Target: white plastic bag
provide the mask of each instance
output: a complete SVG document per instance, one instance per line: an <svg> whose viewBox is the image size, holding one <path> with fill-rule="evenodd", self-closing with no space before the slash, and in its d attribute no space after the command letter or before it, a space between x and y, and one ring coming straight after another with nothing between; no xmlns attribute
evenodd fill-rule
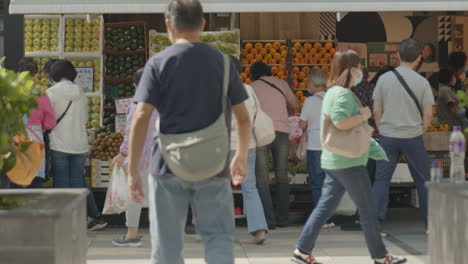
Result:
<svg viewBox="0 0 468 264"><path fill-rule="evenodd" d="M107 192L103 212L103 214L119 214L127 210L129 205L130 200L128 192L127 179L126 174L123 168L114 167L112 175Z"/></svg>
<svg viewBox="0 0 468 264"><path fill-rule="evenodd" d="M340 215L351 216L355 214L357 209L354 203L351 199L348 193L349 192L345 192L339 205L337 209L335 214Z"/></svg>

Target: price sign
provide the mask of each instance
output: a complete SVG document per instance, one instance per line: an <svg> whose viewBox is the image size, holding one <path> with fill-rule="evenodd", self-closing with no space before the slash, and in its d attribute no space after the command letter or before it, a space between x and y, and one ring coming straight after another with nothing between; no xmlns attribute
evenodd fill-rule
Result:
<svg viewBox="0 0 468 264"><path fill-rule="evenodd" d="M116 108L116 113L119 114L126 114L129 106L133 101L133 98L124 98L126 99L121 99L115 100Z"/></svg>
<svg viewBox="0 0 468 264"><path fill-rule="evenodd" d="M91 93L93 92L94 80L94 71L93 67L78 67L76 68L77 74L77 76L74 83L83 88L83 89L85 93Z"/></svg>

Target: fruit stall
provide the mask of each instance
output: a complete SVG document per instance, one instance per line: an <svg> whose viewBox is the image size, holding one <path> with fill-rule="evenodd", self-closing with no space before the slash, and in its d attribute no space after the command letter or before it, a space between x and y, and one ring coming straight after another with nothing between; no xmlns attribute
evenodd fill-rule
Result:
<svg viewBox="0 0 468 264"><path fill-rule="evenodd" d="M272 75L287 82L302 104L310 94L307 89L307 74L311 68L319 68L329 74L333 57L342 43L358 42L365 50L356 50L362 57L365 66L375 66L385 59L381 56L371 56L367 51L367 45L373 42L385 48L385 43L397 44L405 33L395 33L391 28L405 32L414 32L417 36L428 29L436 33L425 38L435 42L440 41L442 49L449 50L443 45L439 28L427 28L419 29L410 23L394 23L407 18L409 11L440 11L431 18L437 21L432 24L440 24L441 11L468 10L468 1L448 0L446 5L434 0L427 0L423 6L419 1L378 1L372 2L360 0L314 1L298 1L291 3L278 0L270 0L268 4L258 0L246 1L223 1L204 3L207 23L206 31L201 34L201 40L224 53L240 58L243 68L241 78L246 84L251 83L250 66L257 61L262 61L270 67ZM26 14L24 22L24 49L26 56L35 58L41 68L49 58L69 58L77 68L83 68L83 79L91 78L92 88L86 93L89 98L89 127L92 149L89 172L91 185L101 192L106 189L110 175L110 161L118 152L118 147L122 140L126 109L134 92L131 77L134 71L143 66L148 58L171 45L164 27L164 13L167 1L134 0L131 4L120 1L111 5L105 0L86 1L82 0L70 1L61 0L38 3L32 0L17 0L10 5L11 12ZM386 36L380 40L373 39L375 34L364 36L358 41L349 39L336 28L354 14L348 11L366 11L373 12L382 18L378 23L365 22L372 28L379 24L386 25L382 30ZM292 209L302 210L311 206L306 165L291 154L289 163L289 180L294 198ZM425 137L429 148L431 160L442 161L446 169L447 152L433 144L446 134L445 126L435 124ZM290 113L289 119L291 128L291 153L303 133L298 125L300 111ZM408 184L408 170L403 157L394 177L394 184ZM236 215L240 218L244 216L241 203L236 199ZM391 19L384 11L406 11ZM396 51L386 52L385 61L390 64ZM47 89L48 81L39 75L42 88ZM463 34L461 30L456 37L460 39ZM356 21L346 22L355 26ZM235 190L236 197L241 192Z"/></svg>

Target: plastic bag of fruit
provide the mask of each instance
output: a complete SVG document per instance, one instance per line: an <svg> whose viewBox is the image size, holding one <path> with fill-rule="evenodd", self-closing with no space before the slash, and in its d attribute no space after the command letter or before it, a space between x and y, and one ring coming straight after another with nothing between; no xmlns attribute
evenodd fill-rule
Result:
<svg viewBox="0 0 468 264"><path fill-rule="evenodd" d="M103 212L103 214L119 214L127 210L129 203L130 199L128 193L127 181L126 174L123 168L114 167L112 175L107 192Z"/></svg>

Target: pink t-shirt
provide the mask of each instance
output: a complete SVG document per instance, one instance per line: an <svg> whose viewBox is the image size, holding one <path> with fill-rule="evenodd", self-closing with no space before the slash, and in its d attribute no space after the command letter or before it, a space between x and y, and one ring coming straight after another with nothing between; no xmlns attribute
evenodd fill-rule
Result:
<svg viewBox="0 0 468 264"><path fill-rule="evenodd" d="M288 113L287 100L291 101L295 100L295 96L291 89L286 81L278 79L274 77L262 77L264 80L275 85L283 91L284 95L268 84L260 80L258 80L252 83L251 84L260 102L262 110L273 120L274 124L275 130L279 132L290 133L290 129L288 119Z"/></svg>

